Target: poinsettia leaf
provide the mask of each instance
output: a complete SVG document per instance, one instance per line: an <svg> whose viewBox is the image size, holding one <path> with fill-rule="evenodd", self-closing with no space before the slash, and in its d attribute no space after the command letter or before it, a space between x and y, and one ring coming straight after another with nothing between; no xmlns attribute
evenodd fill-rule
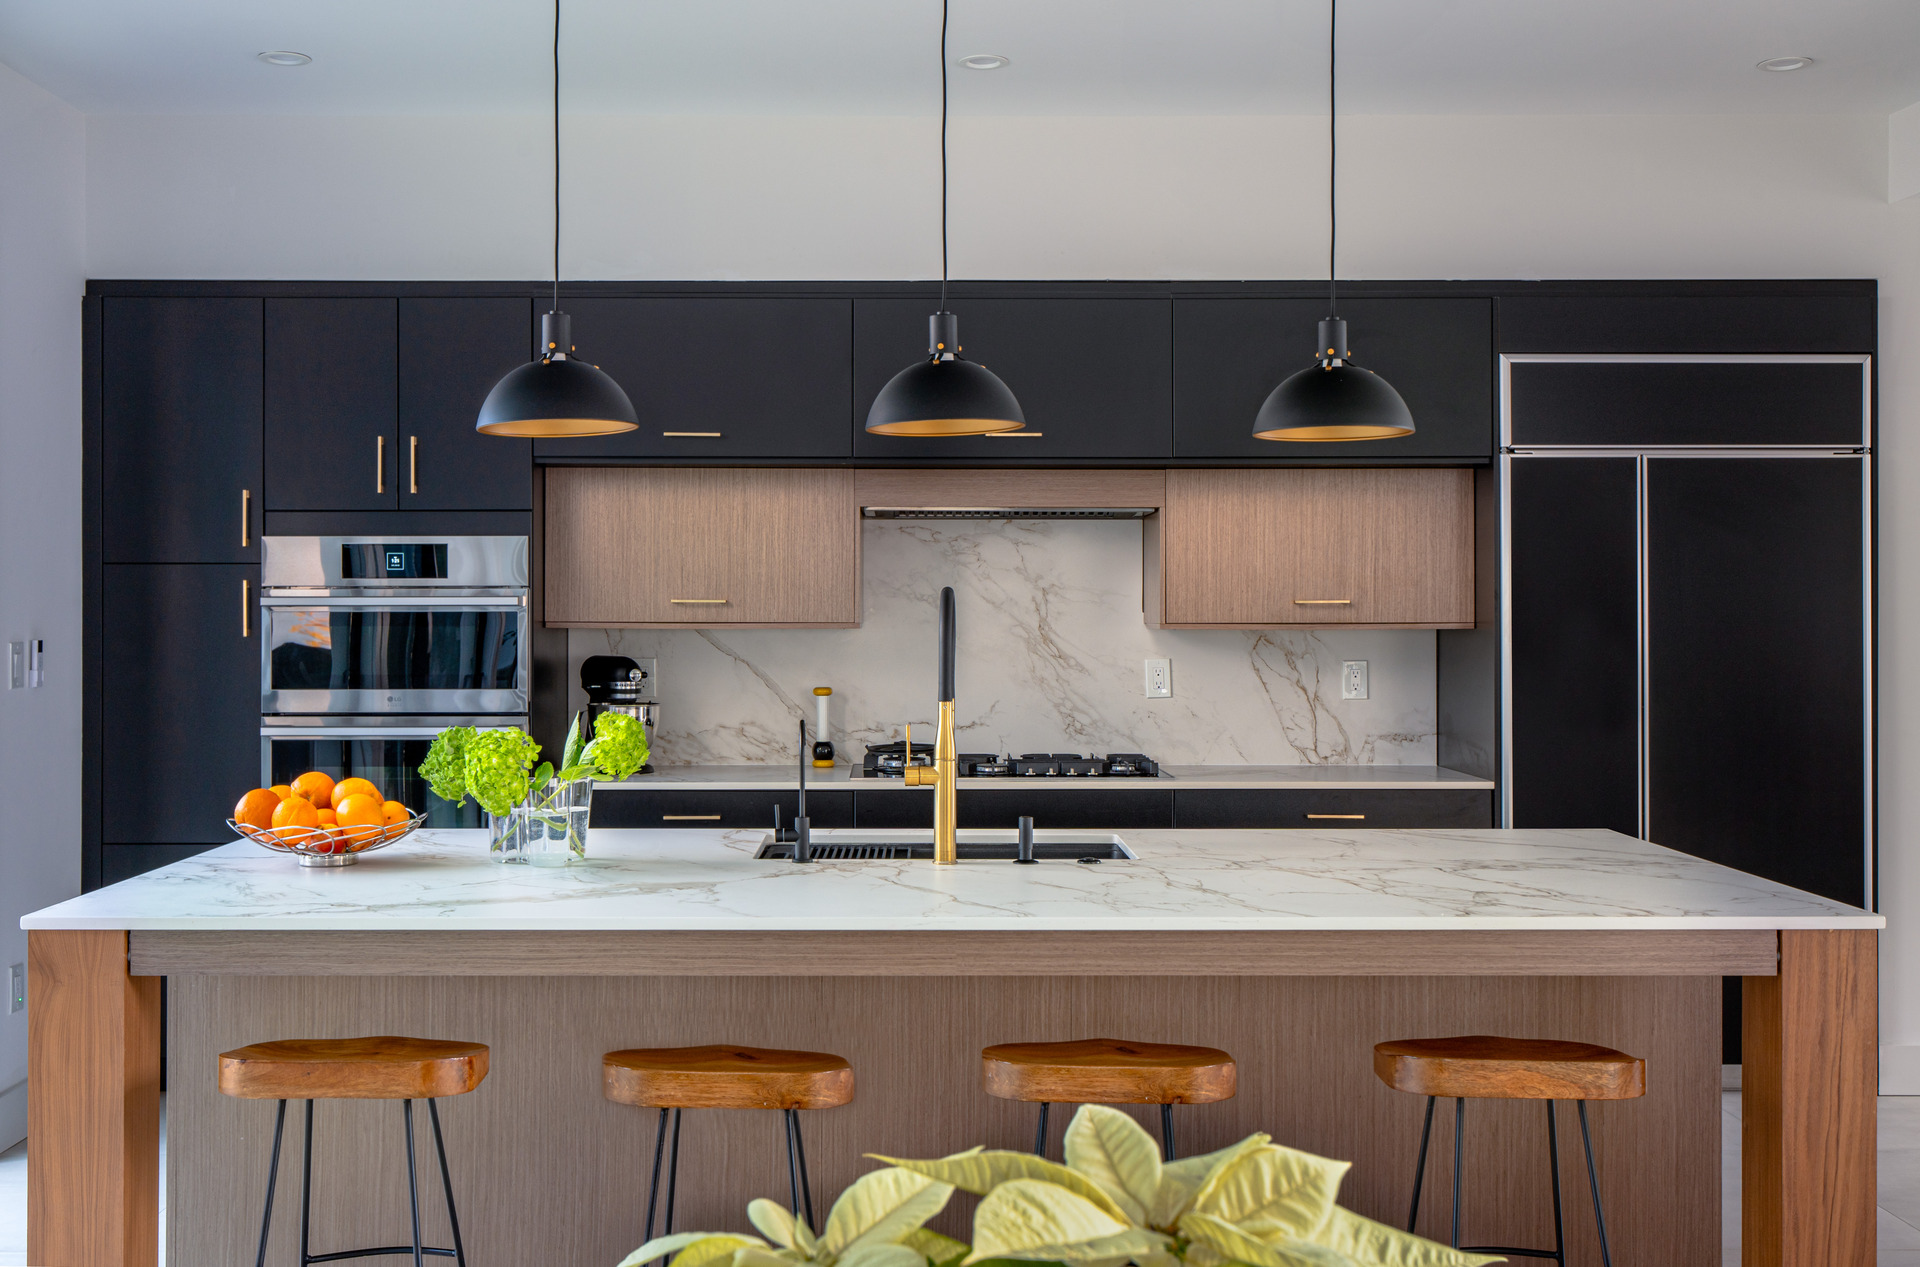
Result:
<svg viewBox="0 0 1920 1267"><path fill-rule="evenodd" d="M1224 1149L1163 1164L1161 1183L1149 1212L1149 1221L1155 1227L1172 1227L1209 1176L1241 1156L1270 1142L1271 1137L1264 1133L1255 1133Z"/></svg>
<svg viewBox="0 0 1920 1267"><path fill-rule="evenodd" d="M768 1240L778 1246L790 1248L796 1244L795 1228L796 1218L792 1212L770 1199L757 1198L749 1202L747 1209L748 1219Z"/></svg>
<svg viewBox="0 0 1920 1267"><path fill-rule="evenodd" d="M1065 1156L1068 1167L1087 1176L1109 1193L1134 1224L1145 1224L1160 1187L1163 1167L1158 1143L1129 1115L1103 1105L1084 1105L1076 1112L1065 1133Z"/></svg>
<svg viewBox="0 0 1920 1267"><path fill-rule="evenodd" d="M965 1258L970 1251L970 1245L927 1228L921 1227L908 1234L899 1243L922 1255L932 1267L949 1267Z"/></svg>
<svg viewBox="0 0 1920 1267"><path fill-rule="evenodd" d="M1351 1163L1324 1158L1310 1153L1269 1144L1242 1154L1213 1172L1194 1197L1187 1212L1203 1214L1233 1225L1255 1221L1277 1225L1275 1236L1262 1239L1272 1245L1276 1239L1309 1240L1330 1215L1341 1182Z"/></svg>
<svg viewBox="0 0 1920 1267"><path fill-rule="evenodd" d="M1313 1238L1314 1242L1338 1252L1365 1267L1475 1267L1505 1260L1496 1256L1467 1253L1371 1220L1335 1205L1330 1217Z"/></svg>
<svg viewBox="0 0 1920 1267"><path fill-rule="evenodd" d="M1276 1247L1255 1239L1225 1220L1190 1210L1182 1219L1181 1231L1196 1243L1204 1244L1219 1254L1225 1261L1253 1267L1360 1267L1336 1250L1306 1242L1293 1242Z"/></svg>
<svg viewBox="0 0 1920 1267"><path fill-rule="evenodd" d="M635 1267L666 1255L681 1253L704 1242L712 1242L711 1252L695 1261L705 1261L706 1257L730 1255L737 1249L747 1245L764 1246L765 1242L754 1238L725 1233L697 1232L686 1232L655 1238L642 1245L621 1262L620 1267Z"/></svg>
<svg viewBox="0 0 1920 1267"><path fill-rule="evenodd" d="M974 1247L968 1262L997 1257L1052 1258L1055 1249L1101 1241L1136 1229L1110 1211L1110 1198L1104 1205L1059 1185L1035 1179L1014 1179L994 1187L975 1210ZM1156 1248L1165 1243L1165 1237L1150 1233L1147 1239ZM1083 1259L1131 1251L1108 1249L1104 1254L1084 1253Z"/></svg>
<svg viewBox="0 0 1920 1267"><path fill-rule="evenodd" d="M939 1159L922 1161L890 1158L872 1154L867 1155L985 1197L1004 1183L1020 1180L1038 1180L1061 1187L1095 1204L1124 1226L1135 1222L1101 1185L1079 1172L1029 1153L1000 1150L976 1150Z"/></svg>
<svg viewBox="0 0 1920 1267"><path fill-rule="evenodd" d="M858 1244L894 1244L941 1211L954 1191L953 1185L896 1166L864 1174L844 1191L831 1210L819 1242L818 1254L829 1257L839 1256Z"/></svg>

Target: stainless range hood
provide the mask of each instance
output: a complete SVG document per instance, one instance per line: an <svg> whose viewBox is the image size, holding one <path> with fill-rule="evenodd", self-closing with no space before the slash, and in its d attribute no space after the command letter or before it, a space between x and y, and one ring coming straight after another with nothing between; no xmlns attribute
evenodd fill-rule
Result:
<svg viewBox="0 0 1920 1267"><path fill-rule="evenodd" d="M1116 520L1141 519L1156 513L1157 507L908 507L866 506L861 509L864 518L890 520L1011 520L1034 519Z"/></svg>

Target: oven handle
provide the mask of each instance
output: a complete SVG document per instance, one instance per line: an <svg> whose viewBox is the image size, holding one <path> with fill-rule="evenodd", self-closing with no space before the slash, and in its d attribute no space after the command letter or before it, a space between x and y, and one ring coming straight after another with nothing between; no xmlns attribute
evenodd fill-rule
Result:
<svg viewBox="0 0 1920 1267"><path fill-rule="evenodd" d="M317 609L338 609L403 611L417 609L458 607L473 610L520 611L527 606L526 598L473 598L449 596L430 596L389 599L361 597L296 597L262 596L260 606Z"/></svg>
<svg viewBox="0 0 1920 1267"><path fill-rule="evenodd" d="M446 728L394 727L363 727L295 728L262 728L259 735L264 739L288 739L301 740L343 738L429 739L437 737ZM511 726L482 726L475 729L519 729Z"/></svg>

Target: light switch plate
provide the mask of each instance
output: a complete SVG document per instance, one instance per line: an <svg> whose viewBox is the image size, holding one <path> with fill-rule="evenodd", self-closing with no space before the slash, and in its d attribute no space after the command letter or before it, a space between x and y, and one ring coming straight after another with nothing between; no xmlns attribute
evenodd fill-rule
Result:
<svg viewBox="0 0 1920 1267"><path fill-rule="evenodd" d="M1170 698L1172 694L1170 659L1162 658L1149 658L1144 661L1145 694L1146 698Z"/></svg>
<svg viewBox="0 0 1920 1267"><path fill-rule="evenodd" d="M24 1010L26 1003L26 979L25 964L17 963L9 967L9 1013L16 1013Z"/></svg>
<svg viewBox="0 0 1920 1267"><path fill-rule="evenodd" d="M1368 662L1363 660L1344 661L1342 667L1341 694L1342 700L1365 700L1369 698L1369 685Z"/></svg>
<svg viewBox="0 0 1920 1267"><path fill-rule="evenodd" d="M26 669L27 653L25 641L14 640L9 643L9 689L24 689L26 685Z"/></svg>

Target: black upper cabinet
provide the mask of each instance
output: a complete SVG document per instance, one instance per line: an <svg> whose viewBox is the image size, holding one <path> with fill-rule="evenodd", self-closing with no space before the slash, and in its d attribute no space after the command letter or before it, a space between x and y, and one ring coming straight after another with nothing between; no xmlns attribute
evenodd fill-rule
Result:
<svg viewBox="0 0 1920 1267"><path fill-rule="evenodd" d="M861 459L953 459L973 464L1040 459L1103 460L1165 459L1172 455L1173 309L1168 299L1144 297L951 298L948 307L958 315L963 353L1000 377L1019 401L1026 419L1026 430L994 436L919 438L869 434L864 427L870 403L892 377L928 354L928 317L939 304L933 296L923 299L860 299L854 304L853 454Z"/></svg>
<svg viewBox="0 0 1920 1267"><path fill-rule="evenodd" d="M1317 322L1326 316L1325 300L1300 298L1186 298L1175 301L1175 457L1185 459L1396 461L1445 459L1486 460L1492 455L1494 427L1493 307L1489 298L1342 298L1339 315L1348 320L1353 361L1385 378L1404 397L1417 425L1414 435L1392 439L1344 443L1276 442L1253 438L1253 420L1269 394L1282 380L1314 363Z"/></svg>
<svg viewBox="0 0 1920 1267"><path fill-rule="evenodd" d="M1511 353L1662 354L1743 353L1747 354L1868 353L1875 351L1877 302L1873 283L1842 283L1843 293L1785 293L1774 283L1748 283L1763 288L1748 294L1503 295L1499 301L1500 352ZM1513 289L1524 292L1529 284L1519 282Z"/></svg>
<svg viewBox="0 0 1920 1267"><path fill-rule="evenodd" d="M101 303L101 488L103 557L108 562L236 563L257 559L262 496L261 358L263 302L257 298L163 298L108 296Z"/></svg>
<svg viewBox="0 0 1920 1267"><path fill-rule="evenodd" d="M257 605L258 567L243 565L106 565L102 579L101 839L108 844L216 844L233 838L225 823L239 794L259 783L261 771L259 731L260 634Z"/></svg>
<svg viewBox="0 0 1920 1267"><path fill-rule="evenodd" d="M772 295L650 298L576 298L565 302L579 356L614 377L633 402L640 424L638 430L606 436L534 442L540 458L661 458L690 461L759 458L846 458L850 452L849 432L852 300Z"/></svg>
<svg viewBox="0 0 1920 1267"><path fill-rule="evenodd" d="M1863 361L1521 361L1511 364L1511 444L1518 446L1765 445L1827 445L1853 447L1867 444L1867 374Z"/></svg>
<svg viewBox="0 0 1920 1267"><path fill-rule="evenodd" d="M265 415L267 508L271 510L389 510L398 508L399 477L406 473L396 443L397 300L393 298L270 298L265 301Z"/></svg>
<svg viewBox="0 0 1920 1267"><path fill-rule="evenodd" d="M484 435L475 430L475 421L488 392L500 378L532 357L534 340L527 325L532 301L512 298L402 298L398 304L398 505L404 510L523 510L531 508L532 441Z"/></svg>

